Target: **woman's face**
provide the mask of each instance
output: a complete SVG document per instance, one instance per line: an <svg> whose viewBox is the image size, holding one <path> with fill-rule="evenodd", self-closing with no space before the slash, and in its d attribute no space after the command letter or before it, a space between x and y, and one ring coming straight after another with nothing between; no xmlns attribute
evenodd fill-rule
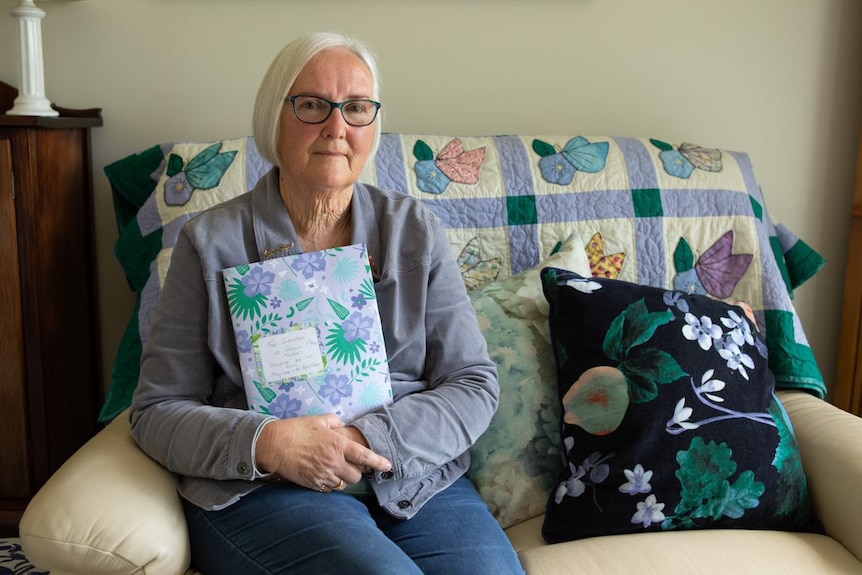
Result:
<svg viewBox="0 0 862 575"><path fill-rule="evenodd" d="M281 162L281 176L294 189L325 189L329 191L339 191L351 187L358 180L370 153L374 136L374 125L359 127L347 125L340 110L334 109L325 122L318 124L306 124L297 118L289 101L285 101L281 112L278 151ZM374 97L371 73L361 60L351 52L342 48L333 48L320 53L310 60L295 81L289 95L312 95L336 102L354 99L370 99Z"/></svg>

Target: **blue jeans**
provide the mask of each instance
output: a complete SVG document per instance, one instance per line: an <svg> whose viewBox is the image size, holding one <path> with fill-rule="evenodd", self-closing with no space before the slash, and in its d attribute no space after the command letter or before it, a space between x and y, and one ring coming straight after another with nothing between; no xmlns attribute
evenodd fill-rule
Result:
<svg viewBox="0 0 862 575"><path fill-rule="evenodd" d="M413 517L407 521L394 518L380 508L373 496L357 496L342 492L320 493L288 483L270 484L259 489L221 511L206 511L183 501L189 528L193 565L207 575L264 575L301 573L350 575L469 574L524 574L519 560L508 539L469 479L463 477L436 495Z"/></svg>

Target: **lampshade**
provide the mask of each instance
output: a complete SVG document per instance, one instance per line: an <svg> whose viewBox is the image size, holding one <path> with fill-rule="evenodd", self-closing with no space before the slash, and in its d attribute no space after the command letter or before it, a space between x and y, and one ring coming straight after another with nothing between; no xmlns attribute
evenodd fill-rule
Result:
<svg viewBox="0 0 862 575"><path fill-rule="evenodd" d="M41 31L41 20L45 16L45 12L36 6L32 0L20 0L17 6L10 10L10 14L18 21L19 39L19 96L14 100L13 108L7 111L6 115L47 116L57 116L58 112L51 107L51 102L45 95L44 72Z"/></svg>

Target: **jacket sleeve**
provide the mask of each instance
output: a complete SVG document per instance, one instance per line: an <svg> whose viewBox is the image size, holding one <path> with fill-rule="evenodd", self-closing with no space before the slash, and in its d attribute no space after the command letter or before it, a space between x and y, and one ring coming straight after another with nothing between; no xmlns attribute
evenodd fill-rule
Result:
<svg viewBox="0 0 862 575"><path fill-rule="evenodd" d="M393 464L392 479L422 478L463 455L487 428L497 408L499 389L495 364L488 357L486 344L444 229L437 218L429 214L425 257L421 265L405 265L390 273L389 281L397 285L385 287L391 301L381 302L381 314L391 314L384 322L390 332L386 338L396 400L388 407L363 416L354 422L367 438L373 450L387 457ZM410 238L390 238L390 243L418 242L414 228ZM417 381L409 381L412 373Z"/></svg>
<svg viewBox="0 0 862 575"><path fill-rule="evenodd" d="M212 340L225 339L217 334L232 329L221 314L211 312L212 301L218 301L221 286L217 277L207 278L198 252L184 229L178 237L148 339L143 349L139 382L130 409L132 436L145 452L168 469L186 476L220 479L254 479L253 444L259 430L270 417L243 409L234 409L210 405L215 390L235 388L210 346Z"/></svg>

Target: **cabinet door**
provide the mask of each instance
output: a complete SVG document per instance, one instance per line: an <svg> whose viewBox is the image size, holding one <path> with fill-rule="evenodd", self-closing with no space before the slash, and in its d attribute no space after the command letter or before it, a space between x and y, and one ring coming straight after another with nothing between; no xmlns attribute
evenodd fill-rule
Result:
<svg viewBox="0 0 862 575"><path fill-rule="evenodd" d="M30 497L30 466L28 456L28 435L26 421L26 393L21 292L16 216L10 140L0 138L0 267L4 276L0 281L0 381L0 405L2 409L0 420L0 498L16 499Z"/></svg>
<svg viewBox="0 0 862 575"><path fill-rule="evenodd" d="M842 326L835 386L833 391L832 402L839 407L858 415L862 415L862 129L860 129L860 137L858 149L856 186L851 216L850 236L844 290L842 317Z"/></svg>

